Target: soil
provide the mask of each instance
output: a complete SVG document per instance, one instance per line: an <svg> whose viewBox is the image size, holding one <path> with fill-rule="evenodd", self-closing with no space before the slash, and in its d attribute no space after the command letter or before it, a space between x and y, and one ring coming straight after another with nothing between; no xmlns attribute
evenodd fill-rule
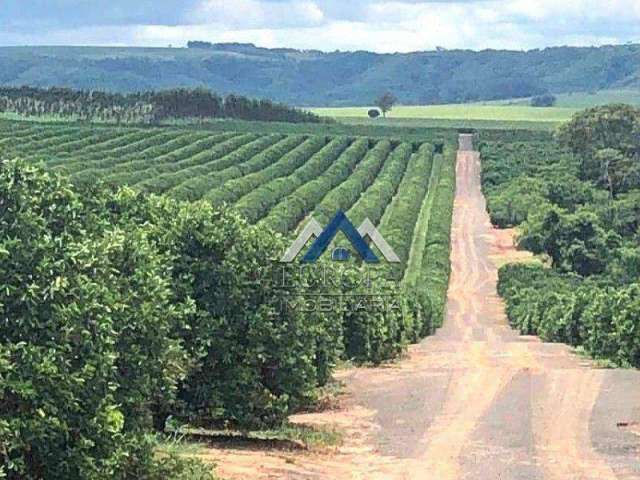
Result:
<svg viewBox="0 0 640 480"><path fill-rule="evenodd" d="M202 457L216 462L218 474L226 479L365 479L369 480L458 479L501 480L587 480L640 479L640 371L598 369L594 363L573 353L569 347L519 335L508 325L503 304L496 291L497 267L507 261L526 260L531 256L514 248L514 231L495 230L490 224L480 186L480 160L477 152L461 150L457 162L457 186L452 235L452 272L445 325L435 335L410 348L406 358L392 365L376 368L356 368L339 371L336 377L346 383L346 395L337 409L292 417L293 422L337 426L345 433L341 447L318 451L263 450L257 447L210 448Z"/></svg>

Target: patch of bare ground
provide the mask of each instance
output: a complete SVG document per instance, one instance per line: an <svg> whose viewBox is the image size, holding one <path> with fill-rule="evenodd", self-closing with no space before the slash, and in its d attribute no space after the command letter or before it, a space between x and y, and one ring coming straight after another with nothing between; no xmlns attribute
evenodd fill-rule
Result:
<svg viewBox="0 0 640 480"><path fill-rule="evenodd" d="M291 422L341 429L343 437L340 446L298 451L213 445L201 457L217 462L219 475L228 479L274 479L451 480L455 479L508 480L585 480L640 479L638 423L640 419L640 375L635 371L594 369L592 363L573 354L567 346L544 343L535 338L520 336L508 326L503 303L496 292L497 268L506 261L531 260L530 254L514 249L514 230L499 231L491 227L480 188L480 159L476 152L460 151L457 166L457 187L452 234L452 268L445 325L436 335L410 347L406 357L392 365L378 368L352 368L340 370L335 377L345 383L345 394L337 408L293 416ZM629 425L620 429L619 422Z"/></svg>

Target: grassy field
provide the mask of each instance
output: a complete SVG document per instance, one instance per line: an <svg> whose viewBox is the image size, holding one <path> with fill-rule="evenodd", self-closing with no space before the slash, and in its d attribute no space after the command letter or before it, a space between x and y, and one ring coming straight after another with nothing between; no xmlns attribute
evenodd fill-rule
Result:
<svg viewBox="0 0 640 480"><path fill-rule="evenodd" d="M640 90L621 89L619 90L605 90L594 92L583 92L556 94L557 102L555 108L563 108L584 109L600 105L615 103L623 103L640 106ZM530 98L517 98L513 99L486 102L482 102L481 105L488 106L516 106L521 107L529 105Z"/></svg>
<svg viewBox="0 0 640 480"><path fill-rule="evenodd" d="M578 109L565 107L536 108L525 105L508 105L456 104L454 105L405 106L396 106L389 115L388 120L420 119L454 121L521 122L557 124L569 120ZM314 113L324 116L335 118L339 120L348 119L367 118L368 107L347 107L343 108L321 108L311 109Z"/></svg>

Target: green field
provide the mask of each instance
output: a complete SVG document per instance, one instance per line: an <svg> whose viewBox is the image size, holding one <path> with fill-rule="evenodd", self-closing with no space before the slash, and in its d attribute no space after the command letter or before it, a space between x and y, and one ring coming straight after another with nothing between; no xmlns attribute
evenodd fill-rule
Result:
<svg viewBox="0 0 640 480"><path fill-rule="evenodd" d="M555 108L561 108L582 109L614 103L622 103L640 106L640 90L624 89L615 90L603 90L595 92L581 92L557 94L557 102ZM481 105L490 106L528 106L531 98L515 98L517 99L502 100L491 102L482 102Z"/></svg>
<svg viewBox="0 0 640 480"><path fill-rule="evenodd" d="M521 122L557 124L569 120L573 114L577 112L577 108L558 107L536 108L524 105L492 105L470 104L454 104L450 105L408 106L396 106L388 115L389 120L421 119L455 121ZM370 107L347 107L343 108L315 108L310 110L318 115L340 119L367 118L367 113ZM385 119L379 119L380 123Z"/></svg>

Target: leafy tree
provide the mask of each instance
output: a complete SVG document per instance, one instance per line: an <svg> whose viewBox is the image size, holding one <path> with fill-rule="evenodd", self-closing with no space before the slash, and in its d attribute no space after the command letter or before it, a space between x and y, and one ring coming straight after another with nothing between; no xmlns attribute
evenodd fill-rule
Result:
<svg viewBox="0 0 640 480"><path fill-rule="evenodd" d="M612 198L619 192L635 185L640 185L640 162L635 162L618 150L611 148L596 150L595 159L600 168L601 174L600 180L607 188Z"/></svg>
<svg viewBox="0 0 640 480"><path fill-rule="evenodd" d="M386 114L392 110L397 101L396 97L392 94L390 92L386 92L379 97L375 100L375 105L382 111L383 117L386 118Z"/></svg>
<svg viewBox="0 0 640 480"><path fill-rule="evenodd" d="M620 237L613 232L605 230L600 224L598 217L591 211L581 210L573 214L567 214L557 210L549 210L539 227L539 231L530 230L528 234L538 234L542 240L542 250L552 258L554 267L566 272L575 272L583 276L588 276L604 272L614 249L620 245Z"/></svg>
<svg viewBox="0 0 640 480"><path fill-rule="evenodd" d="M96 190L86 195L75 192L66 183L15 161L0 163L0 298L0 470L11 479L36 478L52 479L63 478L85 479L144 478L153 460L152 446L147 437L156 401L171 403L187 360L179 342L170 332L184 319L188 306L175 300L171 289L170 258L158 251L144 226L126 222L113 222L108 213L110 204L117 199L110 193Z"/></svg>
<svg viewBox="0 0 640 480"><path fill-rule="evenodd" d="M635 166L640 160L640 109L627 105L607 105L586 110L575 115L572 120L561 127L558 132L558 139L561 145L572 151L580 161L580 170L582 178L596 181L602 177L602 159L597 158L597 152L606 149L615 149L623 156L632 160ZM611 151L606 155L611 156Z"/></svg>
<svg viewBox="0 0 640 480"><path fill-rule="evenodd" d="M555 105L557 101L557 97L551 94L543 94L545 95L536 96L532 97L531 102L531 106L536 107L551 107Z"/></svg>
<svg viewBox="0 0 640 480"><path fill-rule="evenodd" d="M71 117L83 120L98 120L110 122L129 122L156 123L166 119L215 118L235 118L249 120L319 123L321 119L317 115L266 100L256 100L241 96L231 94L224 98L204 88L189 89L181 88L159 91L152 91L124 94L56 88L45 89L28 87L2 87L0 91L0 111L7 111L31 116L54 115L64 117Z"/></svg>

